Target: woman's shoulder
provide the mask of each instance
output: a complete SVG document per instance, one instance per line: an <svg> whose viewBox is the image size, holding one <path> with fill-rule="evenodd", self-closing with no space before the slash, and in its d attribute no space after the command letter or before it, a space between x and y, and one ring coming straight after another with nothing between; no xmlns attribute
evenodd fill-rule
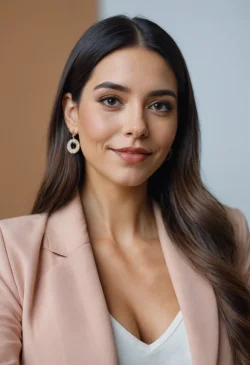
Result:
<svg viewBox="0 0 250 365"><path fill-rule="evenodd" d="M1 218L0 220L0 224L3 223L12 224L13 221L13 223L20 222L27 222L32 220L33 221L37 221L43 219L47 214L45 211L44 213L32 214L23 215L11 217L5 218Z"/></svg>
<svg viewBox="0 0 250 365"><path fill-rule="evenodd" d="M39 214L34 214L24 215L7 218L0 219L0 230L3 236L5 234L9 237L13 237L17 235L20 238L27 235L28 236L41 232L45 226L48 217L48 213L41 213Z"/></svg>
<svg viewBox="0 0 250 365"><path fill-rule="evenodd" d="M232 224L237 245L238 251L238 265L243 275L246 279L247 284L250 289L250 234L249 225L246 216L241 209L224 205L229 218Z"/></svg>
<svg viewBox="0 0 250 365"><path fill-rule="evenodd" d="M40 256L40 252L44 234L46 229L47 220L47 216L46 212L41 214L34 214L23 216L18 216L10 218L0 219L0 282L3 282L14 294L20 303L23 301L25 284L26 280L31 280L30 276L31 272L35 272L35 269Z"/></svg>
<svg viewBox="0 0 250 365"><path fill-rule="evenodd" d="M239 239L243 239L248 237L249 235L249 227L248 222L246 216L241 209L224 204L224 207L227 214L232 224L235 231L235 233Z"/></svg>
<svg viewBox="0 0 250 365"><path fill-rule="evenodd" d="M47 213L43 213L39 214L34 214L18 216L9 218L5 218L0 220L0 249L2 253L4 249L10 256L18 256L18 254L22 255L23 252L32 252L32 250L36 250L40 244L46 228L47 219L48 217Z"/></svg>

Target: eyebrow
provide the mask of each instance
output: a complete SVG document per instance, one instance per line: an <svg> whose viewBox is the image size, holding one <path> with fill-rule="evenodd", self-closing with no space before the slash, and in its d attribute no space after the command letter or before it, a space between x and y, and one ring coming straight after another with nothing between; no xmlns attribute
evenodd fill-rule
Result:
<svg viewBox="0 0 250 365"><path fill-rule="evenodd" d="M128 93L132 91L131 90L129 87L123 86L122 85L107 81L96 86L93 90L94 91L98 89L104 88L108 88ZM153 90L148 93L148 95L149 97L162 96L168 95L174 97L176 100L177 98L177 97L174 91L169 89L160 89L158 90Z"/></svg>

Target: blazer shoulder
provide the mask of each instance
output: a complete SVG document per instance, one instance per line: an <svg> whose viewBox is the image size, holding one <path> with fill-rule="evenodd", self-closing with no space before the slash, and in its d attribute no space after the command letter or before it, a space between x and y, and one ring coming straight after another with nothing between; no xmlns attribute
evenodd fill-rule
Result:
<svg viewBox="0 0 250 365"><path fill-rule="evenodd" d="M22 216L3 219L0 220L0 249L5 251L9 258L10 264L25 262L33 256L38 254L43 241L43 237L45 232L48 218L46 213Z"/></svg>
<svg viewBox="0 0 250 365"><path fill-rule="evenodd" d="M225 206L226 211L231 222L234 230L235 239L237 244L238 254L238 266L244 277L250 289L250 235L249 224L245 215L241 209L235 207Z"/></svg>
<svg viewBox="0 0 250 365"><path fill-rule="evenodd" d="M9 218L1 219L0 222L0 229L4 237L6 237L7 241L12 241L12 239L16 240L16 239L25 241L24 240L30 237L41 236L44 232L48 216L47 213L41 213L39 214L33 214L13 217Z"/></svg>
<svg viewBox="0 0 250 365"><path fill-rule="evenodd" d="M246 217L242 210L236 207L232 207L227 205L224 205L224 207L229 219L231 222L233 226L235 235L237 240L241 242L246 244L249 237L249 225Z"/></svg>
<svg viewBox="0 0 250 365"><path fill-rule="evenodd" d="M46 212L41 214L38 214L13 217L0 220L0 282L5 282L11 289L12 293L18 292L18 302L23 302L25 283L26 280L31 280L30 276L31 270L36 267L36 263L38 259L46 228L47 216Z"/></svg>

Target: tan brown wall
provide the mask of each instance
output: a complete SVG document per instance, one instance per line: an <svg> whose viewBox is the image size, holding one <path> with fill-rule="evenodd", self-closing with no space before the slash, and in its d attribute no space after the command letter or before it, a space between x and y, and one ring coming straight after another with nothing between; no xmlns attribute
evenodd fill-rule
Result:
<svg viewBox="0 0 250 365"><path fill-rule="evenodd" d="M0 2L0 78L1 82L0 95L1 116L0 129L0 219L21 215L29 214L44 171L45 163L45 157L46 135L51 107L61 73L69 53L76 42L87 28L96 21L98 16L96 0L65 0L29 1L12 0Z"/></svg>

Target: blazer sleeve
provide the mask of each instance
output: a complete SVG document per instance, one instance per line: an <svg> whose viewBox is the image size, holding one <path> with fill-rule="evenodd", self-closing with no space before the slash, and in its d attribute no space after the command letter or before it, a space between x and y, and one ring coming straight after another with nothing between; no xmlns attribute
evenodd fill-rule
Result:
<svg viewBox="0 0 250 365"><path fill-rule="evenodd" d="M236 208L235 209L238 214L237 235L239 242L239 262L240 268L243 274L243 276L248 287L250 290L250 234L249 227L248 223L244 214L240 209Z"/></svg>
<svg viewBox="0 0 250 365"><path fill-rule="evenodd" d="M16 365L20 364L20 358L22 346L22 309L21 302L13 274L10 261L8 255L8 251L6 247L1 229L0 230L0 365L5 365L7 364Z"/></svg>

